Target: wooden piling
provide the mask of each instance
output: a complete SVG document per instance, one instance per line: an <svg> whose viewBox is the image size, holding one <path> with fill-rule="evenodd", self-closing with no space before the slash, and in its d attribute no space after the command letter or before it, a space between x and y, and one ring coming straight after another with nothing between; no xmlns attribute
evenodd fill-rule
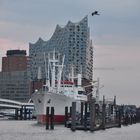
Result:
<svg viewBox="0 0 140 140"><path fill-rule="evenodd" d="M121 127L121 123L122 117L121 110L119 110L118 115L118 127Z"/></svg>
<svg viewBox="0 0 140 140"><path fill-rule="evenodd" d="M46 107L46 130L49 129L49 107Z"/></svg>
<svg viewBox="0 0 140 140"><path fill-rule="evenodd" d="M53 130L54 128L54 107L51 107L51 111L50 120L50 129Z"/></svg>
<svg viewBox="0 0 140 140"><path fill-rule="evenodd" d="M127 113L126 112L124 119L124 125L128 125L129 123L129 118Z"/></svg>
<svg viewBox="0 0 140 140"><path fill-rule="evenodd" d="M71 105L70 110L69 117L73 116L72 115L72 107Z"/></svg>
<svg viewBox="0 0 140 140"><path fill-rule="evenodd" d="M18 120L18 108L16 108L15 111L15 120Z"/></svg>
<svg viewBox="0 0 140 140"><path fill-rule="evenodd" d="M105 100L105 96L103 96L103 100L102 111L102 121L101 128L104 129L105 129L106 116L106 111L105 113L106 109Z"/></svg>
<svg viewBox="0 0 140 140"><path fill-rule="evenodd" d="M136 123L136 115L135 113L133 117L135 118L133 118L134 120L133 119L135 125Z"/></svg>
<svg viewBox="0 0 140 140"><path fill-rule="evenodd" d="M29 108L29 115L28 119L31 120L31 110Z"/></svg>
<svg viewBox="0 0 140 140"><path fill-rule="evenodd" d="M74 131L76 130L76 102L72 102L72 119L71 130Z"/></svg>
<svg viewBox="0 0 140 140"><path fill-rule="evenodd" d="M24 120L27 120L27 110L25 105L24 108Z"/></svg>
<svg viewBox="0 0 140 140"><path fill-rule="evenodd" d="M95 123L95 99L91 99L90 102L90 130L91 132L94 131Z"/></svg>
<svg viewBox="0 0 140 140"><path fill-rule="evenodd" d="M87 109L88 105L86 101L85 103L85 109L84 122L84 129L87 130Z"/></svg>
<svg viewBox="0 0 140 140"><path fill-rule="evenodd" d="M21 107L20 110L20 120L23 120L23 107Z"/></svg>
<svg viewBox="0 0 140 140"><path fill-rule="evenodd" d="M114 96L114 107L116 107L116 96Z"/></svg>
<svg viewBox="0 0 140 140"><path fill-rule="evenodd" d="M68 115L68 107L66 105L65 110L65 127L67 127Z"/></svg>
<svg viewBox="0 0 140 140"><path fill-rule="evenodd" d="M81 117L81 122L80 122L82 126L83 124L83 114L84 104L85 103L81 102L81 115L80 113Z"/></svg>
<svg viewBox="0 0 140 140"><path fill-rule="evenodd" d="M114 105L111 104L110 109L110 113L113 114L114 112Z"/></svg>
<svg viewBox="0 0 140 140"><path fill-rule="evenodd" d="M109 104L108 107L108 115L111 116L111 104Z"/></svg>

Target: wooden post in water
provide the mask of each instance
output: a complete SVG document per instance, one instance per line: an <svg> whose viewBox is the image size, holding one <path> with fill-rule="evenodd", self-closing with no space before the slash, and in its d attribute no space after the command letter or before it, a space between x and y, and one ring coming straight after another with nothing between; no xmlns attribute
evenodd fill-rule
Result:
<svg viewBox="0 0 140 140"><path fill-rule="evenodd" d="M74 131L76 130L76 102L72 102L72 119L71 130Z"/></svg>
<svg viewBox="0 0 140 140"><path fill-rule="evenodd" d="M108 115L111 116L111 104L109 104L108 107Z"/></svg>
<svg viewBox="0 0 140 140"><path fill-rule="evenodd" d="M124 117L124 125L128 125L129 120L128 115L128 113L126 113Z"/></svg>
<svg viewBox="0 0 140 140"><path fill-rule="evenodd" d="M29 108L29 116L28 118L30 121L31 117L31 110Z"/></svg>
<svg viewBox="0 0 140 140"><path fill-rule="evenodd" d="M114 96L114 107L116 107L116 96Z"/></svg>
<svg viewBox="0 0 140 140"><path fill-rule="evenodd" d="M70 110L69 117L73 116L72 115L72 107L71 105Z"/></svg>
<svg viewBox="0 0 140 140"><path fill-rule="evenodd" d="M27 110L25 105L24 108L24 120L27 120Z"/></svg>
<svg viewBox="0 0 140 140"><path fill-rule="evenodd" d="M81 125L83 125L83 112L84 104L85 103L81 102Z"/></svg>
<svg viewBox="0 0 140 140"><path fill-rule="evenodd" d="M54 107L51 107L51 113L50 118L51 116L50 121L50 129L53 130L54 128Z"/></svg>
<svg viewBox="0 0 140 140"><path fill-rule="evenodd" d="M94 131L95 123L95 99L91 99L90 102L90 130L91 132Z"/></svg>
<svg viewBox="0 0 140 140"><path fill-rule="evenodd" d="M103 96L103 100L102 111L102 129L105 129L106 116L106 109L105 100L105 96Z"/></svg>
<svg viewBox="0 0 140 140"><path fill-rule="evenodd" d="M84 129L87 130L87 109L88 105L86 101L85 103L85 109L84 122Z"/></svg>
<svg viewBox="0 0 140 140"><path fill-rule="evenodd" d="M114 106L115 105L111 104L111 109L110 107L111 111L112 116L114 112Z"/></svg>
<svg viewBox="0 0 140 140"><path fill-rule="evenodd" d="M15 120L18 120L18 108L16 108L15 111Z"/></svg>
<svg viewBox="0 0 140 140"><path fill-rule="evenodd" d="M136 124L136 114L134 114L133 118L134 116L134 124Z"/></svg>
<svg viewBox="0 0 140 140"><path fill-rule="evenodd" d="M49 129L49 107L46 107L46 130Z"/></svg>
<svg viewBox="0 0 140 140"><path fill-rule="evenodd" d="M114 96L113 111L114 119L114 123L117 123L115 124L119 123L117 121L117 111L116 100L116 96Z"/></svg>
<svg viewBox="0 0 140 140"><path fill-rule="evenodd" d="M23 118L23 105L20 109L20 120L24 119Z"/></svg>
<svg viewBox="0 0 140 140"><path fill-rule="evenodd" d="M66 105L65 110L65 127L67 127L68 115L68 107Z"/></svg>
<svg viewBox="0 0 140 140"><path fill-rule="evenodd" d="M121 127L121 121L122 117L120 116L122 116L121 111L119 108L118 115L118 127Z"/></svg>

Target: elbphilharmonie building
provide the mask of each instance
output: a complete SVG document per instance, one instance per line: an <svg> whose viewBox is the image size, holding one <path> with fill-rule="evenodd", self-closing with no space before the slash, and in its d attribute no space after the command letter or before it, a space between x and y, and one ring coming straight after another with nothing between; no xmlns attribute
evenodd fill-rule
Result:
<svg viewBox="0 0 140 140"><path fill-rule="evenodd" d="M90 80L92 79L93 71L93 49L92 42L90 38L90 30L88 26L88 18L86 15L81 21L74 23L70 21L63 27L57 25L55 30L51 38L47 41L43 41L40 37L36 43L29 43L29 58L30 56L29 66L30 78L33 80L37 79L38 72L38 68L40 67L42 78L43 78L47 77L45 75L44 54L54 50L61 53L60 54L65 54L65 59L64 64L66 69L67 69L72 65L74 66L76 74L77 73L82 73L83 77Z"/></svg>

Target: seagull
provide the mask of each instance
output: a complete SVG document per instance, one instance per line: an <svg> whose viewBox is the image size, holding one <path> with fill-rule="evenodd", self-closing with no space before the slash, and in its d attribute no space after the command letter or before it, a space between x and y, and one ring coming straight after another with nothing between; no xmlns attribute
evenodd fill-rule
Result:
<svg viewBox="0 0 140 140"><path fill-rule="evenodd" d="M91 13L92 16L97 15L101 15L97 12L99 11L95 11Z"/></svg>

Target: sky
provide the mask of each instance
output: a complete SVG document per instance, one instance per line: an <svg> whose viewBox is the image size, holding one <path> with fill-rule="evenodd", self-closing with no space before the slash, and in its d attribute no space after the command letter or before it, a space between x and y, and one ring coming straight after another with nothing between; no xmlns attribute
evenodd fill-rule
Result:
<svg viewBox="0 0 140 140"><path fill-rule="evenodd" d="M139 9L140 1L138 0L73 0L0 0L0 66L1 64L1 57L5 56L7 49L26 49L28 53L29 42L34 43L38 40L39 37L46 41L49 40L53 33L57 24L62 25L66 25L69 19L73 22L77 22L81 20L84 16L88 15L91 39L93 40L94 50L94 79L100 78L100 86L104 85L104 87L100 89L100 99L104 94L107 98L111 98L117 95L117 102L120 104L133 104L140 105L139 98L140 100L140 85L139 87L140 79L140 26L140 7ZM100 16L91 16L91 12L96 10L100 12Z"/></svg>

